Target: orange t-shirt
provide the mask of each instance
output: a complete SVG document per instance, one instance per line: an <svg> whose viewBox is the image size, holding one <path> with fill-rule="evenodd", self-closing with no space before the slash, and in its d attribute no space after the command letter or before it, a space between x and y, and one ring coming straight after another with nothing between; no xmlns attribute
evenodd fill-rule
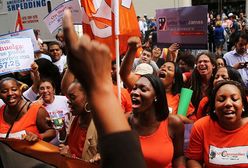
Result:
<svg viewBox="0 0 248 168"><path fill-rule="evenodd" d="M174 95L170 93L166 93L167 102L168 104L169 110L171 114L177 114L178 108L180 97L180 95L178 94ZM192 120L195 121L196 119L194 114L193 116L193 113L195 109L191 102L190 101L189 107L187 113L187 117Z"/></svg>
<svg viewBox="0 0 248 168"><path fill-rule="evenodd" d="M148 168L167 168L171 167L171 163L173 158L174 152L174 150L173 143L168 131L168 117L166 120L161 122L159 127L153 134L146 136L139 136L141 146L143 154L147 167Z"/></svg>
<svg viewBox="0 0 248 168"><path fill-rule="evenodd" d="M123 109L125 113L133 111L132 110L132 103L130 95L128 91L126 90L128 89L121 88L121 104ZM117 97L118 95L118 89L116 85L113 85L114 92Z"/></svg>
<svg viewBox="0 0 248 168"><path fill-rule="evenodd" d="M218 122L212 120L209 115L200 119L194 123L191 133L190 139L189 146L186 152L186 157L190 159L200 161L204 161L206 167L217 168L239 168L248 167L248 136L247 132L248 128L248 123L239 128L235 130L226 130L219 126Z"/></svg>
<svg viewBox="0 0 248 168"><path fill-rule="evenodd" d="M80 128L78 121L79 120L79 116L76 116L73 120L70 130L67 143L70 149L71 153L76 155L76 157L81 158L86 138L87 130L87 128Z"/></svg>
<svg viewBox="0 0 248 168"><path fill-rule="evenodd" d="M198 110L197 108L196 118L199 119L205 116L205 114L203 114L203 110L205 105L207 104L209 100L207 96L206 96L204 97L203 97L199 103Z"/></svg>
<svg viewBox="0 0 248 168"><path fill-rule="evenodd" d="M14 133L19 132L24 130L30 132L31 132L35 134L39 137L41 138L39 131L36 124L37 116L37 114L41 106L41 104L39 103L34 103L30 105L30 107L26 113L17 121L16 120L12 128L10 133ZM4 110L6 106L7 105L3 105L0 109L0 133L2 134L6 134L8 131L10 127L10 125L6 122L5 121L3 116Z"/></svg>

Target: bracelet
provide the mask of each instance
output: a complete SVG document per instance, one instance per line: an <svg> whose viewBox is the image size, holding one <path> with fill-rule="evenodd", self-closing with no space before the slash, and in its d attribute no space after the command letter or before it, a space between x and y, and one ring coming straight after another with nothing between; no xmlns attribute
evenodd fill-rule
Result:
<svg viewBox="0 0 248 168"><path fill-rule="evenodd" d="M65 143L67 139L67 133L64 140L61 140L60 138L60 134L58 132L58 139L59 143Z"/></svg>

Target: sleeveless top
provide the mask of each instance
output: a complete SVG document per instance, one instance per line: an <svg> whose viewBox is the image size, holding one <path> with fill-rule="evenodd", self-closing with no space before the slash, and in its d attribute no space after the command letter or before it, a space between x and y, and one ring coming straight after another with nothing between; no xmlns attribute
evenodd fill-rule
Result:
<svg viewBox="0 0 248 168"><path fill-rule="evenodd" d="M71 153L76 155L76 157L80 158L82 157L82 153L84 146L84 145L86 138L87 128L80 128L79 123L78 125L79 116L76 116L73 121L71 125L70 132L68 137L68 141L67 142L70 148Z"/></svg>
<svg viewBox="0 0 248 168"><path fill-rule="evenodd" d="M14 133L19 132L24 130L36 134L39 138L41 137L38 129L36 125L37 115L38 112L41 106L42 105L38 103L35 103L31 104L29 109L28 110L19 120L15 121L10 133ZM0 133L2 134L6 134L8 131L10 127L10 126L4 119L3 115L6 105L3 105L0 109Z"/></svg>
<svg viewBox="0 0 248 168"><path fill-rule="evenodd" d="M167 119L161 122L159 127L153 134L146 136L139 136L140 141L142 150L146 164L148 168L168 168L173 167L171 163L173 158L174 152L174 150L173 143L168 131L168 117Z"/></svg>

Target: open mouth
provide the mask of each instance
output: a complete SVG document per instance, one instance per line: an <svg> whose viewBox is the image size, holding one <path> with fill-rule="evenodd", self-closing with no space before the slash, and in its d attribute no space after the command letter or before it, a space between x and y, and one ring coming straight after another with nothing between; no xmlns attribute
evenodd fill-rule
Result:
<svg viewBox="0 0 248 168"><path fill-rule="evenodd" d="M162 71L160 71L159 74L159 78L165 79L164 78L166 77L166 73Z"/></svg>
<svg viewBox="0 0 248 168"><path fill-rule="evenodd" d="M148 63L148 60L146 59L142 59L142 63Z"/></svg>
<svg viewBox="0 0 248 168"><path fill-rule="evenodd" d="M233 111L227 111L229 112L225 112L224 115L226 117L231 117L235 116L235 112Z"/></svg>
<svg viewBox="0 0 248 168"><path fill-rule="evenodd" d="M8 103L13 103L17 100L15 98L11 97L10 97L7 99Z"/></svg>
<svg viewBox="0 0 248 168"><path fill-rule="evenodd" d="M207 67L205 66L203 66L198 68L200 69L198 70L202 71L207 70Z"/></svg>
<svg viewBox="0 0 248 168"><path fill-rule="evenodd" d="M141 103L138 99L134 98L132 98L132 107L135 108L139 107Z"/></svg>

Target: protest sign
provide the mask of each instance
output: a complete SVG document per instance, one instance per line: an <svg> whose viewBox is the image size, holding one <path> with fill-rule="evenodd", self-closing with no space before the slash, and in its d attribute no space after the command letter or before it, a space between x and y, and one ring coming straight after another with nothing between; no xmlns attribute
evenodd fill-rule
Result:
<svg viewBox="0 0 248 168"><path fill-rule="evenodd" d="M76 24L82 24L82 11L80 6L78 0L71 0L66 2L65 2L56 7L52 12L47 15L43 20L47 26L50 32L51 33L52 33L58 29L62 24L62 20L64 15L64 10L66 9L70 9L72 13L73 19L73 23Z"/></svg>
<svg viewBox="0 0 248 168"><path fill-rule="evenodd" d="M34 51L39 51L40 49L40 48L37 42L36 38L34 34L33 29L24 29L26 30L15 32L14 32L7 34L0 35L0 39L5 38L30 38L32 42Z"/></svg>
<svg viewBox="0 0 248 168"><path fill-rule="evenodd" d="M156 10L157 28L157 45L161 47L169 47L173 43L180 43L180 48L203 49L207 49L207 11L208 9L206 5L202 5L200 6L196 6L176 8L164 9L160 9Z"/></svg>
<svg viewBox="0 0 248 168"><path fill-rule="evenodd" d="M34 56L32 43L30 38L10 38L8 39L0 39L0 75L2 75L8 73L22 71L28 70L30 69L30 65L34 62Z"/></svg>

